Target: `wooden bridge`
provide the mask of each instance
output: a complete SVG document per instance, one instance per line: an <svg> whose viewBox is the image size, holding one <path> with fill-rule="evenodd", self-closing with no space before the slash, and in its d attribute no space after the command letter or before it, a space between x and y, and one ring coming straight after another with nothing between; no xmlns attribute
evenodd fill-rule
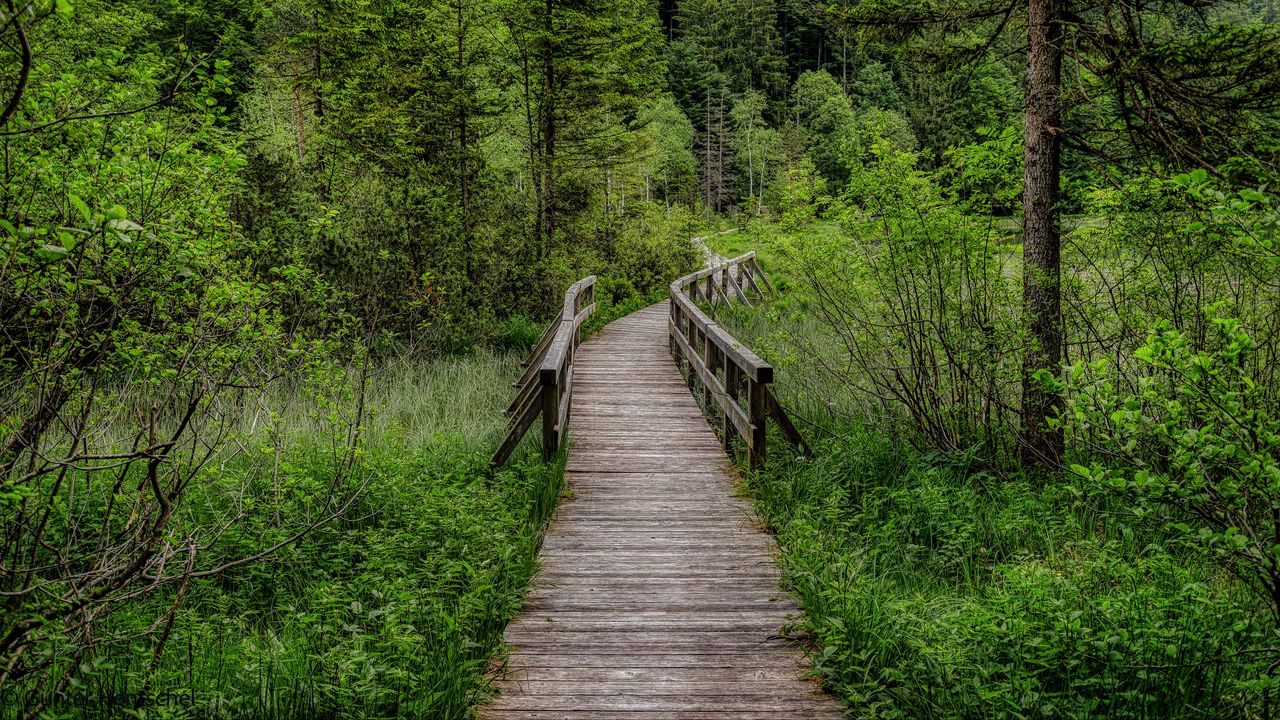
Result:
<svg viewBox="0 0 1280 720"><path fill-rule="evenodd" d="M676 718L841 718L839 705L804 678L799 649L780 632L800 611L780 588L773 539L760 528L749 501L737 495L729 453L741 437L750 466L765 462L765 423L771 417L800 453L808 450L769 390L774 369L720 328L701 308L762 296L768 285L751 253L672 283L670 300L611 323L595 338L579 346L579 325L593 310L594 277L578 282L568 291L562 313L535 348L511 409L512 432L493 460L502 463L541 414L544 454L556 454L569 426L566 484L573 495L560 506L541 550L542 567L520 617L507 628L506 641L513 651L497 679L499 695L480 710L481 719L504 720L547 718L623 718L649 720ZM722 431L718 438L694 396L700 396Z"/></svg>

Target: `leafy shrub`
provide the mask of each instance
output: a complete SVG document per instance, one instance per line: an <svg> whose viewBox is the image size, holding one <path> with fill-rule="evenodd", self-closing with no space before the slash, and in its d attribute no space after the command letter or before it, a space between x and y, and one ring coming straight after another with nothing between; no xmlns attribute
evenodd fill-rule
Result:
<svg viewBox="0 0 1280 720"><path fill-rule="evenodd" d="M848 701L852 715L867 718L1052 718L1249 717L1258 711L1257 695L1243 690L1263 669L1253 653L1266 642L1253 628L1268 621L1239 585L1194 556L1162 550L1159 535L1079 502L1067 486L1041 487L1024 478L997 479L948 457L911 455L877 432L845 427L846 440L831 444L818 462L773 469L752 479L751 490L782 545L786 581L797 592L806 614L801 624L816 639L815 673Z"/></svg>
<svg viewBox="0 0 1280 720"><path fill-rule="evenodd" d="M200 553L198 569L219 565L289 540L299 527L326 517L335 501L350 503L347 511L259 562L240 565L214 576L192 579L178 605L172 585L133 600L96 626L94 648L75 664L71 654L49 656L75 691L130 695L116 715L124 717L146 684L180 701L168 707L143 699L144 716L263 719L424 717L465 719L484 690L485 665L501 649L504 624L517 612L533 570L540 533L558 498L561 468L520 461L489 479L484 474L488 456L506 427L501 413L516 366L514 357L480 354L373 374L366 399L373 412L361 423L366 439L354 458L341 450L344 426L329 419L348 411L335 376L317 390L305 386L262 401L275 411L262 418L252 403L228 446L193 487L172 528L178 538L210 526L220 531L217 543ZM156 661L148 630L175 607L172 635ZM52 710L87 720L116 709L56 703ZM360 492L333 493L336 466L353 463L347 476ZM26 681L5 686L21 696L46 697ZM22 704L0 706L1 719L21 717ZM225 508L232 508L234 522L214 525Z"/></svg>
<svg viewBox="0 0 1280 720"><path fill-rule="evenodd" d="M1133 392L1120 392L1105 363L1077 367L1071 376L1076 386L1066 421L1074 440L1089 451L1089 466L1073 466L1092 489L1118 494L1133 517L1166 529L1174 541L1211 553L1237 574L1280 623L1280 520L1275 509L1280 506L1280 421L1264 387L1249 374L1250 358L1259 348L1237 319L1216 317L1211 320L1221 338L1215 351L1198 350L1187 335L1162 322L1135 355L1145 366ZM1275 685L1274 665L1257 686L1268 690ZM1280 633L1273 629L1269 634L1272 644Z"/></svg>
<svg viewBox="0 0 1280 720"><path fill-rule="evenodd" d="M887 415L911 428L910 438L921 446L961 452L979 448L987 459L1010 455L1019 386L1022 329L1017 311L1020 289L1014 279L1018 257L1000 244L989 223L974 222L941 196L928 175L916 170L917 157L879 142L871 162L856 161L838 213L843 234L797 238L786 258L800 274L800 283L814 300L811 309L829 343L819 349L819 338L799 337L794 344L829 360L817 370L836 384L860 392L862 416Z"/></svg>
<svg viewBox="0 0 1280 720"><path fill-rule="evenodd" d="M544 330L526 315L514 315L498 322L492 333L492 339L490 343L495 350L502 352L514 352L518 354L524 354L537 342Z"/></svg>

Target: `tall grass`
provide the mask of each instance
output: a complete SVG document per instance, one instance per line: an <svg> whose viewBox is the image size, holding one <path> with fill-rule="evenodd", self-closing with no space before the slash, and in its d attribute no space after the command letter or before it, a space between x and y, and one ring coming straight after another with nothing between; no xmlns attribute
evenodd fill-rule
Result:
<svg viewBox="0 0 1280 720"><path fill-rule="evenodd" d="M533 572L542 528L558 500L562 468L521 461L488 479L484 473L488 457L506 429L503 413L518 366L514 356L479 353L468 357L387 368L368 376L363 441L344 480L334 464L349 461L337 448L351 408L320 391L271 398L246 408L243 425L200 485L186 497L174 539L205 525L231 502L237 515L200 563L245 556L286 538L310 518L323 517L336 481L348 487L335 495L354 499L345 514L263 560L190 583L145 698L137 695L150 671L157 617L164 617L175 600L172 590L118 610L98 631L100 651L90 656L52 709L66 717L333 718L465 718L485 691L485 666L500 649L502 630L518 609Z"/></svg>
<svg viewBox="0 0 1280 720"><path fill-rule="evenodd" d="M804 311L805 289L796 288L761 306L720 312L719 323L777 366L777 394L818 449L816 460L796 458L772 435L768 468L748 477L748 489L781 546L785 580L806 611L800 627L813 635L814 673L847 701L851 716L865 718L1246 718L1266 715L1261 686L1271 621L1259 599L1228 571L1154 523L1137 521L1129 510L1075 482L1028 475L1014 468L990 466L973 453L935 451L917 441L907 420L859 386L840 382L828 365L841 362L841 342ZM761 262L772 276L788 277L782 256L765 252ZM728 255L750 248L740 236L734 245L719 237L717 250Z"/></svg>

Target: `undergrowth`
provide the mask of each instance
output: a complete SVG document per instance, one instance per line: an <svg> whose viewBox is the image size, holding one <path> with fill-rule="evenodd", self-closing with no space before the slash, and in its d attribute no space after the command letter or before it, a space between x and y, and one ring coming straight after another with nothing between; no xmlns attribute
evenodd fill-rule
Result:
<svg viewBox="0 0 1280 720"><path fill-rule="evenodd" d="M158 717L285 719L344 718L465 718L485 692L486 664L501 651L503 627L517 612L534 569L541 532L561 492L562 466L527 460L486 479L484 466L506 427L501 411L517 368L514 356L478 355L386 370L370 377L368 400L373 410L349 481L364 486L347 513L263 560L191 582L174 618L172 634L142 700L137 695L152 662L155 617L163 617L175 599L172 590L119 609L99 631L101 652L85 659L73 684L50 704L49 718ZM286 539L302 518L320 517L340 457L309 399L276 398L277 413L255 425L248 419L235 447L183 505L188 516L174 534L199 525L233 487L238 494L238 515L211 552L232 559ZM0 705L0 718L9 717L19 703Z"/></svg>
<svg viewBox="0 0 1280 720"><path fill-rule="evenodd" d="M994 462L977 451L932 450L893 403L875 401L871 386L847 381L841 354L861 337L840 337L816 321L810 305L823 301L789 274L787 239L761 226L743 234L715 237L712 248L728 256L759 246L761 265L784 291L754 308L721 309L717 321L777 367L777 394L817 449L815 460L800 459L771 434L768 467L748 477L748 491L781 545L785 585L797 595L805 613L796 628L812 636L813 673L846 702L851 717L874 718L1271 718L1276 695L1269 682L1275 620L1233 568L1197 548L1167 507L1145 517L1126 499L1076 474L1046 475Z"/></svg>
<svg viewBox="0 0 1280 720"><path fill-rule="evenodd" d="M1164 538L1133 528L1102 507L1082 501L1072 487L1039 483L1024 476L997 478L953 458L917 454L877 431L847 428L844 439L827 443L817 461L785 460L783 451L774 453L771 468L749 480L756 505L782 546L786 582L806 612L802 626L816 641L814 672L846 701L855 718L1098 718L1249 717L1256 709L1235 685L1259 672L1247 655L1269 621L1241 584L1195 557L1166 550Z"/></svg>

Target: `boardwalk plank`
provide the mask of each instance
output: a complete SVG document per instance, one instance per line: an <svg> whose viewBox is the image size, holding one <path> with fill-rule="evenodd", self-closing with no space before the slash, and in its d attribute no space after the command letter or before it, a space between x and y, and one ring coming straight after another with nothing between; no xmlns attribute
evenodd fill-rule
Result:
<svg viewBox="0 0 1280 720"><path fill-rule="evenodd" d="M614 322L577 350L568 438L567 491L543 545L539 571L520 617L505 630L511 653L495 679L498 696L479 709L481 720L529 720L623 718L630 720L739 720L840 718L840 706L806 679L799 639L783 637L780 631L800 614L794 599L780 589L775 544L763 531L750 501L739 496L730 461L668 354L665 302Z"/></svg>

